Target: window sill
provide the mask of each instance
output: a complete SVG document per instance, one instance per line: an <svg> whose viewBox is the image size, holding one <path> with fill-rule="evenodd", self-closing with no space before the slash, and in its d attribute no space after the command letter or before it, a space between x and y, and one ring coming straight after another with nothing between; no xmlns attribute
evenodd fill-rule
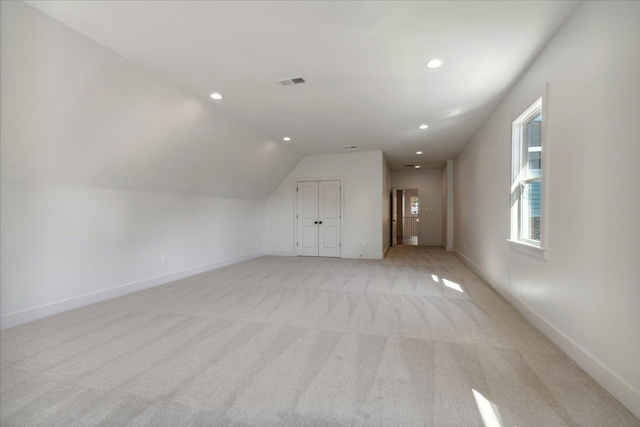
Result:
<svg viewBox="0 0 640 427"><path fill-rule="evenodd" d="M507 240L511 249L522 253L542 260L546 259L546 249L519 241L510 239Z"/></svg>

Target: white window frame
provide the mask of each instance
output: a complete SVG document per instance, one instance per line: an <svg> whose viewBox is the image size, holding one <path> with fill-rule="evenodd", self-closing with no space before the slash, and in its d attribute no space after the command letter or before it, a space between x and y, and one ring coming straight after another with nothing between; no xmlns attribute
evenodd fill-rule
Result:
<svg viewBox="0 0 640 427"><path fill-rule="evenodd" d="M419 215L419 197L417 196L410 196L410 206L411 214L414 215ZM412 204L414 198L416 199L416 203L415 208L416 206L416 212L413 212L413 206L414 208L413 202Z"/></svg>
<svg viewBox="0 0 640 427"><path fill-rule="evenodd" d="M546 108L543 97L540 97L516 119L512 122L512 151L511 196L511 232L509 241L512 249L540 258L545 259L546 204L547 195L546 187L546 168L547 164L546 153L548 149L546 137L546 123L547 119ZM522 185L540 180L541 197L540 202L540 241L521 238L522 223L521 225ZM525 169L527 160L526 151L525 125L532 119L540 114L542 115L541 132L541 171L539 177L525 177L523 173Z"/></svg>

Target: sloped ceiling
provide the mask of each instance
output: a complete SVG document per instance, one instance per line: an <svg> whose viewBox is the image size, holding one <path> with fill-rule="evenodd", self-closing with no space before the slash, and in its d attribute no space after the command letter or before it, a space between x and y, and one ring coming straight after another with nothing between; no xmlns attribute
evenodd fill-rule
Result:
<svg viewBox="0 0 640 427"><path fill-rule="evenodd" d="M260 200L265 200L303 156L290 148L226 114L204 100L194 96L94 42L21 2L2 2L1 43L1 159L2 178L136 190Z"/></svg>
<svg viewBox="0 0 640 427"><path fill-rule="evenodd" d="M509 86L579 3L572 1L510 1L156 1L30 1L29 4L209 103L208 94L217 90L225 97L215 106L277 141L290 135L292 147L303 154L342 153L345 146L356 145L360 151L383 150L395 171L405 163L438 164L455 156L485 120ZM305 85L283 87L276 83L278 78L304 76ZM436 70L426 69L425 62L436 57L444 60L444 65ZM423 131L417 127L424 123L430 127Z"/></svg>

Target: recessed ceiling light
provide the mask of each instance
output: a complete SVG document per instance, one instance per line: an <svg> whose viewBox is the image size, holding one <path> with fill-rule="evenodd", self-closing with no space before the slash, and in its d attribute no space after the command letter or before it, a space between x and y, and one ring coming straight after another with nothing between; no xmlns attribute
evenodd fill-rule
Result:
<svg viewBox="0 0 640 427"><path fill-rule="evenodd" d="M420 155L424 152L421 151L417 151L416 154Z"/></svg>
<svg viewBox="0 0 640 427"><path fill-rule="evenodd" d="M428 68L434 69L440 67L443 63L444 62L440 59L439 59L436 58L431 60L426 64Z"/></svg>
<svg viewBox="0 0 640 427"><path fill-rule="evenodd" d="M289 137L285 137L284 136L283 141L289 141L292 139Z"/></svg>
<svg viewBox="0 0 640 427"><path fill-rule="evenodd" d="M418 169L422 166L419 165L416 165L415 168Z"/></svg>
<svg viewBox="0 0 640 427"><path fill-rule="evenodd" d="M210 97L215 100L220 100L222 99L222 95L218 93L211 93Z"/></svg>
<svg viewBox="0 0 640 427"><path fill-rule="evenodd" d="M424 129L423 130L428 128L428 125L424 124L423 124L419 126L420 129Z"/></svg>

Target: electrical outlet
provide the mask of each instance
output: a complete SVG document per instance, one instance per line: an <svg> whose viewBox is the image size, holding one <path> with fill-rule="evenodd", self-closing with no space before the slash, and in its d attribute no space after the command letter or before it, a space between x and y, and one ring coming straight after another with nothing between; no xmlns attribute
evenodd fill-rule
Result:
<svg viewBox="0 0 640 427"><path fill-rule="evenodd" d="M364 240L362 243L363 248L364 247L366 246L366 242Z"/></svg>
<svg viewBox="0 0 640 427"><path fill-rule="evenodd" d="M165 262L165 256L161 256L161 263L164 264Z"/></svg>
<svg viewBox="0 0 640 427"><path fill-rule="evenodd" d="M256 241L256 246L257 248L260 244L260 242L258 241Z"/></svg>
<svg viewBox="0 0 640 427"><path fill-rule="evenodd" d="M467 244L464 245L464 250L467 251Z"/></svg>

